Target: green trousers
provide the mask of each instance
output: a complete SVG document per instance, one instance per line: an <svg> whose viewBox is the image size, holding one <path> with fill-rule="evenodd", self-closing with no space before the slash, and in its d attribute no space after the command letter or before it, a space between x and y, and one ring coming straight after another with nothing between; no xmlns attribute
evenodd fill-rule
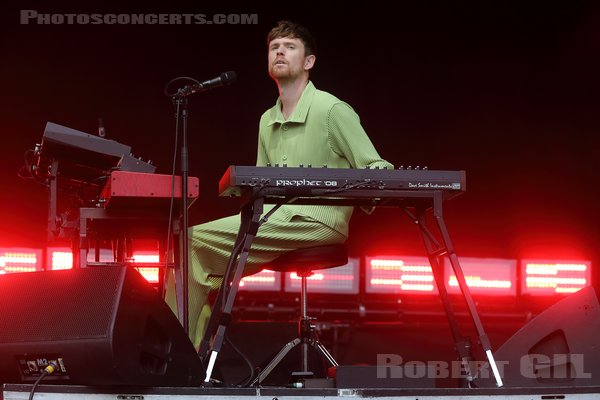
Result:
<svg viewBox="0 0 600 400"><path fill-rule="evenodd" d="M210 316L210 306L207 301L208 295L212 288L209 277L224 275L240 225L240 214L212 221L192 227L190 234L190 265L188 289L189 306L189 335L194 345L198 347ZM261 225L253 242L243 275L250 275L261 271L263 265L285 253L296 249L322 245L344 243L347 239L345 235L309 217L294 215L288 206L282 206L266 222ZM173 311L177 310L174 279L172 273L167 282L165 299ZM273 206L265 206L265 212Z"/></svg>

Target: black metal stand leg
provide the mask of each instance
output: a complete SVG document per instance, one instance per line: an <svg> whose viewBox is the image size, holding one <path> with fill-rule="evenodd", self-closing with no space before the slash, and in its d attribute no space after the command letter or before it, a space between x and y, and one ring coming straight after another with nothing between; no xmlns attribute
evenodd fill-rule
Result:
<svg viewBox="0 0 600 400"><path fill-rule="evenodd" d="M426 227L426 209L420 209L415 220L418 226L424 245L426 249L433 274L439 293L441 301L445 311L454 341L456 349L464 369L467 381L465 386L469 386L474 377L469 364L472 360L470 349L470 340L461 335L452 305L445 284L443 266L439 263L438 256L441 248L439 243Z"/></svg>
<svg viewBox="0 0 600 400"><path fill-rule="evenodd" d="M87 218L86 216L80 216L78 234L78 244L76 245L77 251L77 255L74 254L74 260L73 268L87 268L87 257L88 241Z"/></svg>
<svg viewBox="0 0 600 400"><path fill-rule="evenodd" d="M239 243L235 244L241 249L232 253L226 273L219 292L220 298L218 304L223 306L219 310L215 309L212 314L219 313L215 317L218 324L211 346L205 358L208 357L208 363L205 378L205 382L209 382L210 380L217 356L221 349L223 344L226 329L231 319L231 312L249 253L252 242L258 230L263 209L263 198L258 198L244 208L241 216L247 220L251 216L251 222L241 224L238 234ZM246 228L246 232L242 232L242 227ZM212 326L217 325L215 321Z"/></svg>
<svg viewBox="0 0 600 400"><path fill-rule="evenodd" d="M311 326L310 317L308 316L307 299L307 293L308 275L312 274L301 274L301 317L299 323L299 334L301 341L301 372L308 372L308 345L311 338Z"/></svg>
<svg viewBox="0 0 600 400"><path fill-rule="evenodd" d="M425 245L439 292L452 332L458 352L466 372L468 385L474 378L469 364L471 360L470 349L470 340L461 336L447 292L443 274L443 270L438 260L439 256L448 255L471 317L478 334L480 342L494 374L497 386L502 387L503 383L491 351L491 346L480 319L453 246L443 218L442 205L443 201L442 192L434 192L433 197L433 212L443 243L438 242L426 226L426 212L424 208L417 210L418 216L416 217L406 210L404 210L414 221L418 226Z"/></svg>
<svg viewBox="0 0 600 400"><path fill-rule="evenodd" d="M331 354L322 343L315 339L312 339L310 343L329 363L332 366L336 366L334 367L340 366Z"/></svg>
<svg viewBox="0 0 600 400"><path fill-rule="evenodd" d="M188 315L189 305L188 281L189 273L189 254L188 229L189 225L188 208L188 175L189 171L188 148L188 107L187 98L180 98L176 100L182 104L182 135L181 158L181 171L182 193L181 204L182 226L182 253L183 255L181 267L181 288L183 289L181 307L183 313L181 321L185 332L189 334L189 313Z"/></svg>
<svg viewBox="0 0 600 400"><path fill-rule="evenodd" d="M436 193L434 200L434 216L438 226L439 230L444 241L448 256L462 294L467 305L473 323L477 331L480 343L485 353L492 370L497 386L502 387L503 383L496 363L491 350L491 344L481 322L473 299L465 278L457 256L452 243L443 217L442 206L442 193Z"/></svg>
<svg viewBox="0 0 600 400"><path fill-rule="evenodd" d="M181 227L181 222L177 220L173 222L174 236L173 242L174 264L174 268L173 273L178 319L183 327L184 322L183 315L184 315L183 304L183 299L186 292L184 290L184 286L189 284L183 282L183 257L189 257L189 255L183 252L183 244L184 236L179 234ZM175 229L177 229L177 235L175 235Z"/></svg>
<svg viewBox="0 0 600 400"><path fill-rule="evenodd" d="M259 374L253 381L251 385L254 386L264 381L272 371L284 358L292 349L301 343L301 338L296 338L286 344L273 359Z"/></svg>
<svg viewBox="0 0 600 400"><path fill-rule="evenodd" d="M216 298L210 318L198 351L199 354L202 359L207 359L213 335L217 329L219 321L221 307L228 288L224 283L231 281L232 274L234 270L234 265L241 251L241 245L249 228L250 223L252 220L252 210L247 207L243 207L241 214L241 222L231 255Z"/></svg>
<svg viewBox="0 0 600 400"><path fill-rule="evenodd" d="M286 344L252 382L250 386L255 386L263 382L292 349L298 345L303 344L301 338L295 338ZM311 339L308 344L309 344L313 347L328 361L331 366L338 366L338 363L325 347L325 346L315 339ZM308 372L308 365L304 366L304 357L303 359L303 372Z"/></svg>
<svg viewBox="0 0 600 400"><path fill-rule="evenodd" d="M50 175L48 183L49 185L48 222L47 220L47 235L48 241L52 241L59 237L61 224L58 219L57 202L58 183L57 178L57 173L59 164L59 160L52 160L50 168ZM78 265L77 256L74 251L73 255L74 259L74 265Z"/></svg>

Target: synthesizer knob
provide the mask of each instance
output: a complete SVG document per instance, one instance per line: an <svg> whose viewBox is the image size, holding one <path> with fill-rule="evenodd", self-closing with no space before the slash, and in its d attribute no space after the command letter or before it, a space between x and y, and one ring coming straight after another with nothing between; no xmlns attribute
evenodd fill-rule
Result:
<svg viewBox="0 0 600 400"><path fill-rule="evenodd" d="M402 170L404 169L404 166L402 165L397 169Z"/></svg>
<svg viewBox="0 0 600 400"><path fill-rule="evenodd" d="M312 164L308 164L307 167L308 168L312 168Z"/></svg>
<svg viewBox="0 0 600 400"><path fill-rule="evenodd" d="M323 164L323 168L327 168L328 167L327 164Z"/></svg>
<svg viewBox="0 0 600 400"><path fill-rule="evenodd" d="M276 162L275 167L279 167L279 164L277 163Z"/></svg>
<svg viewBox="0 0 600 400"><path fill-rule="evenodd" d="M412 170L412 166L408 166L407 169L408 170Z"/></svg>
<svg viewBox="0 0 600 400"><path fill-rule="evenodd" d="M272 166L271 163L266 163L268 164L265 166L270 167Z"/></svg>
<svg viewBox="0 0 600 400"><path fill-rule="evenodd" d="M416 170L420 170L420 166L416 166L415 169Z"/></svg>
<svg viewBox="0 0 600 400"><path fill-rule="evenodd" d="M285 164L284 162L283 167L287 167L288 166L286 162Z"/></svg>
<svg viewBox="0 0 600 400"><path fill-rule="evenodd" d="M375 166L375 169L380 169L380 167L379 166Z"/></svg>
<svg viewBox="0 0 600 400"><path fill-rule="evenodd" d="M304 167L304 164L299 164L299 167L302 168Z"/></svg>
<svg viewBox="0 0 600 400"><path fill-rule="evenodd" d="M428 170L428 168L429 167L425 166L424 165L423 170Z"/></svg>

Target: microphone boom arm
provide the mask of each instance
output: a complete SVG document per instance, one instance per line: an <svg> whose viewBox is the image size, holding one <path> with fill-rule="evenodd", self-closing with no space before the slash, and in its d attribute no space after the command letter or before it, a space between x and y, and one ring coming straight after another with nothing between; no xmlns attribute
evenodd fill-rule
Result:
<svg viewBox="0 0 600 400"><path fill-rule="evenodd" d="M228 71L223 73L218 77L199 83L191 85L187 85L177 91L172 97L175 98L180 98L187 97L193 94L233 83L237 77L235 71Z"/></svg>

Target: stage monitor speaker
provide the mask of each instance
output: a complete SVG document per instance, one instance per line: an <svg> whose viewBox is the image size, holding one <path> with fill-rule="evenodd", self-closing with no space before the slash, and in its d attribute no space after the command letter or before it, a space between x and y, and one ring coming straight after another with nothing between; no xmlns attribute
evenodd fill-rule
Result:
<svg viewBox="0 0 600 400"><path fill-rule="evenodd" d="M505 386L509 387L580 386L600 386L600 307L594 288L588 286L566 297L537 316L513 335L493 354L500 370ZM493 387L495 383L489 365L485 364L479 371L474 383L479 387Z"/></svg>
<svg viewBox="0 0 600 400"><path fill-rule="evenodd" d="M109 386L120 385L149 386L200 386L202 379L202 365L193 345L175 316L159 295L136 270L130 267L105 266L78 269L4 275L0 277L0 383L33 383L49 363L54 361L59 367L55 373L44 378L44 383Z"/></svg>

